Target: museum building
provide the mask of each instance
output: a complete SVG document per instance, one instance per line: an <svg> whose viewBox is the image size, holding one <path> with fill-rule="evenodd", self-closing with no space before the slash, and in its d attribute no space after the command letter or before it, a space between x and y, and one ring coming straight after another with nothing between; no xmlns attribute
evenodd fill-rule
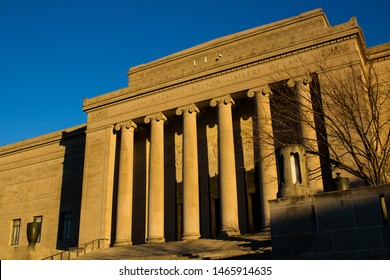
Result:
<svg viewBox="0 0 390 280"><path fill-rule="evenodd" d="M35 219L42 227L35 248L35 258L40 259L93 240L106 240L107 246L125 246L138 244L236 235L257 232L270 225L270 208L267 201L292 194L281 186L281 170L275 152L280 146L272 137L265 141L266 136L279 134L276 123L278 104L276 97L288 94L301 98L309 98L321 84L324 72L355 65L364 68L371 64L383 72L389 72L390 44L367 48L362 31L354 17L347 23L331 26L322 10L316 9L297 16L213 40L157 60L131 68L128 73L128 87L84 100L83 109L87 116L87 123L5 146L0 148L0 259L24 259L29 248L26 233L27 224ZM318 156L297 152L291 160L298 162L292 181L307 181L307 189L297 195L314 194L328 191L334 175L327 162L323 162ZM313 127L302 124L295 130L315 140L318 135ZM326 57L326 69L318 65L318 57ZM350 177L351 185L362 186L358 179ZM298 173L303 156L306 172ZM299 144L299 140L291 138L291 144ZM314 141L314 145L321 145L320 141Z"/></svg>

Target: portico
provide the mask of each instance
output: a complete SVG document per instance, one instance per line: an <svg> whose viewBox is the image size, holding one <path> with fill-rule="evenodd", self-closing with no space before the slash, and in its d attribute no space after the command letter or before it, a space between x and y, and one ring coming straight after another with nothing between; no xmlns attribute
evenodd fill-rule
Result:
<svg viewBox="0 0 390 280"><path fill-rule="evenodd" d="M25 259L28 245L24 227L35 218L41 221L42 229L40 242L35 248L36 258L44 258L70 248L103 242L107 246L127 246L204 238L221 238L277 229L277 224L283 227L280 237L286 238L284 224L289 222L295 239L296 221L302 221L300 210L295 220L290 219L291 201L303 201L311 197L342 197L342 193L319 194L337 189L332 184L340 166L331 156L341 155L345 164L353 163L347 150L332 132L333 128L344 128L326 117L333 114L343 116L327 102L326 93L333 92L329 84L344 89L343 82L352 68L359 74L374 69L381 86L388 83L390 44L366 47L361 29L354 17L342 24L331 26L322 10L317 9L283 20L213 40L154 61L130 68L128 85L121 89L84 99L83 107L88 123L5 146L0 149L1 218L0 255L2 259ZM351 189L343 194L348 195L366 183L347 168L339 179L350 182ZM322 217L330 217L329 207L324 204ZM335 217L339 205L345 205L330 200L325 203L335 205ZM385 210L385 198L381 192L380 208ZM305 206L309 217L314 213L311 206ZM280 200L285 202L285 210L280 212ZM375 215L380 223L383 215L378 211ZM192 242L177 242L184 246ZM302 246L294 241L292 246ZM375 235L384 233L380 229Z"/></svg>
<svg viewBox="0 0 390 280"><path fill-rule="evenodd" d="M278 194L278 178L275 154L273 111L271 101L275 83L282 84L284 88L294 90L302 104L311 98L309 77L317 74L314 64L318 55L333 50L333 44L338 46L336 56L347 56L354 43L350 36L329 45L320 42L313 44L313 38L322 38L326 29L328 33L335 35L339 32L354 33L354 23L341 25L336 29L330 27L322 11L318 10L297 17L212 41L153 62L131 68L129 72L129 85L125 88L85 100L83 108L88 114L87 133L87 142L100 142L107 150L90 148L85 165L85 172L93 171L94 157L99 155L108 166L115 166L113 180L106 180L99 190L99 203L105 204L107 208L82 207L81 220L86 219L95 211L108 214L106 224L100 224L92 229L80 228L80 243L96 236L117 240L116 244L131 244L131 235L143 236L147 243L194 239L213 236L213 228L219 229L216 235L231 236L249 232L256 222L259 229L270 226L269 200L275 199ZM318 148L314 128L301 124L300 133L311 140L310 145ZM311 32L311 36L297 36L292 50L286 34L296 34L303 26ZM320 177L317 181L310 181L310 191L314 193L323 191L322 181ZM101 131L114 134L116 130L106 131L110 126L122 131L115 136L91 139ZM131 195L122 193L132 191L140 194L136 201L143 208L132 209ZM321 168L318 157L313 156L308 159L309 170ZM313 119L310 109L304 106L299 109L301 118ZM91 196L97 189L86 176L83 189L88 189ZM254 205L246 200L251 197L258 199L261 205ZM109 202L113 192L117 193L113 203ZM110 219L112 211L117 214L115 219ZM136 146L142 148L142 153L136 150ZM121 125L130 121L130 125Z"/></svg>
<svg viewBox="0 0 390 280"><path fill-rule="evenodd" d="M127 122L119 120L123 115L113 116L114 120L119 119L113 124L112 134L117 133L111 151L117 159L118 181L112 181L112 190L117 188L116 207L115 234L113 238L116 246L132 244L132 226L133 222L144 224L145 242L152 243L179 240L197 239L209 235L210 228L202 228L201 220L207 219L211 222L209 203L207 178L201 170L207 170L207 177L218 176L219 208L215 215L221 215L214 221L220 221L218 235L225 236L238 235L248 230L247 207L244 197L244 191L241 183L243 166L237 166L237 154L248 170L255 169L255 161L258 161L260 183L258 195L261 201L260 212L261 220L255 222L260 223L260 228L270 226L268 201L277 197L277 169L274 153L275 147L268 141L262 141L266 134L262 135L264 130L272 134L271 107L269 100L272 94L268 84L261 84L260 79L251 79L253 87L241 89L242 83L223 87L222 80L229 84L229 78L221 76L218 83L219 88L208 88L194 95L192 91L205 88L184 85L176 89L172 89L134 98L123 104L115 105L116 110L107 107L101 115L94 111L90 116L94 120L90 125L96 125L100 122L105 123L107 119L97 117L131 108L126 114ZM248 141L257 146L254 150L257 154L250 159L242 154L245 144L234 136L241 130L235 126L234 119L241 119L247 114L257 127L252 132L258 136ZM172 174L182 187L181 222L172 219L175 200L173 193ZM141 132L147 136L143 139L147 155L144 159L134 158L134 136ZM145 189L145 209L133 209L133 188ZM142 162L145 166L145 181L134 181L134 161ZM174 139L166 141L167 137L166 133L167 127L174 131ZM174 236L177 226L181 227L181 236ZM146 220L139 220L137 213L143 212ZM206 166L200 166L205 163L198 158L206 158ZM198 127L199 117L203 127ZM211 115L218 117L210 120ZM175 164L168 164L171 159Z"/></svg>

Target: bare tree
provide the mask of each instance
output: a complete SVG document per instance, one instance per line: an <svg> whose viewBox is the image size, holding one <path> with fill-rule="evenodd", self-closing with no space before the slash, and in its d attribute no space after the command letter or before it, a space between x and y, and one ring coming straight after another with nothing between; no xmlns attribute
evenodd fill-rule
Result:
<svg viewBox="0 0 390 280"><path fill-rule="evenodd" d="M363 180L366 185L378 185L390 183L390 93L389 80L382 79L370 63L365 69L358 64L335 70L328 70L323 66L317 66L319 75L315 74L309 75L301 82L305 85L310 85L310 95L300 95L287 86L287 81L279 82L272 85L273 94L271 100L273 135L268 135L267 139L257 139L261 141L275 143L276 147L294 143L303 144L309 154L320 156L322 166L329 165L333 171L336 168L347 172ZM302 130L303 126L309 127L315 132L311 134L305 134Z"/></svg>

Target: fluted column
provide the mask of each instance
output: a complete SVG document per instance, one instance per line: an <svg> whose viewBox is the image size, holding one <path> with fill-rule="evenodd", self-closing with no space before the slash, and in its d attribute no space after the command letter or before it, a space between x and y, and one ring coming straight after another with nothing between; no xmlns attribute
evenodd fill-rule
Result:
<svg viewBox="0 0 390 280"><path fill-rule="evenodd" d="M294 88L297 94L300 116L300 127L301 131L302 143L309 149L314 151L318 151L318 144L315 127L315 122L310 90L310 83L312 82L312 78L309 76L305 76L295 79L290 79L287 83L288 87ZM319 156L308 153L306 155L308 173L309 175L309 186L312 192L314 193L323 192L323 186L321 174L321 168Z"/></svg>
<svg viewBox="0 0 390 280"><path fill-rule="evenodd" d="M132 245L132 218L133 196L133 163L134 141L134 131L137 126L134 122L130 121L123 124L117 124L114 129L121 132L121 138L119 166L118 192L117 201L116 236L114 246Z"/></svg>
<svg viewBox="0 0 390 280"><path fill-rule="evenodd" d="M219 171L220 189L221 231L221 235L231 236L240 234L238 212L238 205L237 186L235 160L233 127L232 116L232 110L231 108L234 102L230 95L228 95L223 97L212 99L210 103L212 107L218 106L218 135Z"/></svg>
<svg viewBox="0 0 390 280"><path fill-rule="evenodd" d="M151 124L150 133L150 145L149 176L148 209L148 223L147 242L152 243L165 242L164 233L164 123L167 119L163 113L157 113L157 114L151 115L145 117L145 122Z"/></svg>
<svg viewBox="0 0 390 280"><path fill-rule="evenodd" d="M183 166L182 170L183 174L182 176L183 180L183 231L182 240L197 239L200 237L200 227L199 204L198 160L197 133L197 126L196 119L199 109L194 104L178 108L176 112L179 115L183 114Z"/></svg>
<svg viewBox="0 0 390 280"><path fill-rule="evenodd" d="M268 85L263 87L252 89L247 92L248 97L255 97L257 116L258 120L257 125L257 132L259 151L259 162L258 162L260 181L261 210L262 224L263 227L270 227L270 213L269 200L276 199L278 190L277 173L273 130L270 103L271 90Z"/></svg>

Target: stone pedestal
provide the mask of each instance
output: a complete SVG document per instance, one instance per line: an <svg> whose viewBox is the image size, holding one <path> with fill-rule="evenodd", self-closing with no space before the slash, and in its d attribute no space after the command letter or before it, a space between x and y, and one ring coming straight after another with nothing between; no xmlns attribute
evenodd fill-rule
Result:
<svg viewBox="0 0 390 280"><path fill-rule="evenodd" d="M283 198L300 196L307 195L311 193L308 182L308 178L306 164L306 151L304 145L290 145L284 147L278 148L276 151L278 167L279 191L279 197Z"/></svg>

